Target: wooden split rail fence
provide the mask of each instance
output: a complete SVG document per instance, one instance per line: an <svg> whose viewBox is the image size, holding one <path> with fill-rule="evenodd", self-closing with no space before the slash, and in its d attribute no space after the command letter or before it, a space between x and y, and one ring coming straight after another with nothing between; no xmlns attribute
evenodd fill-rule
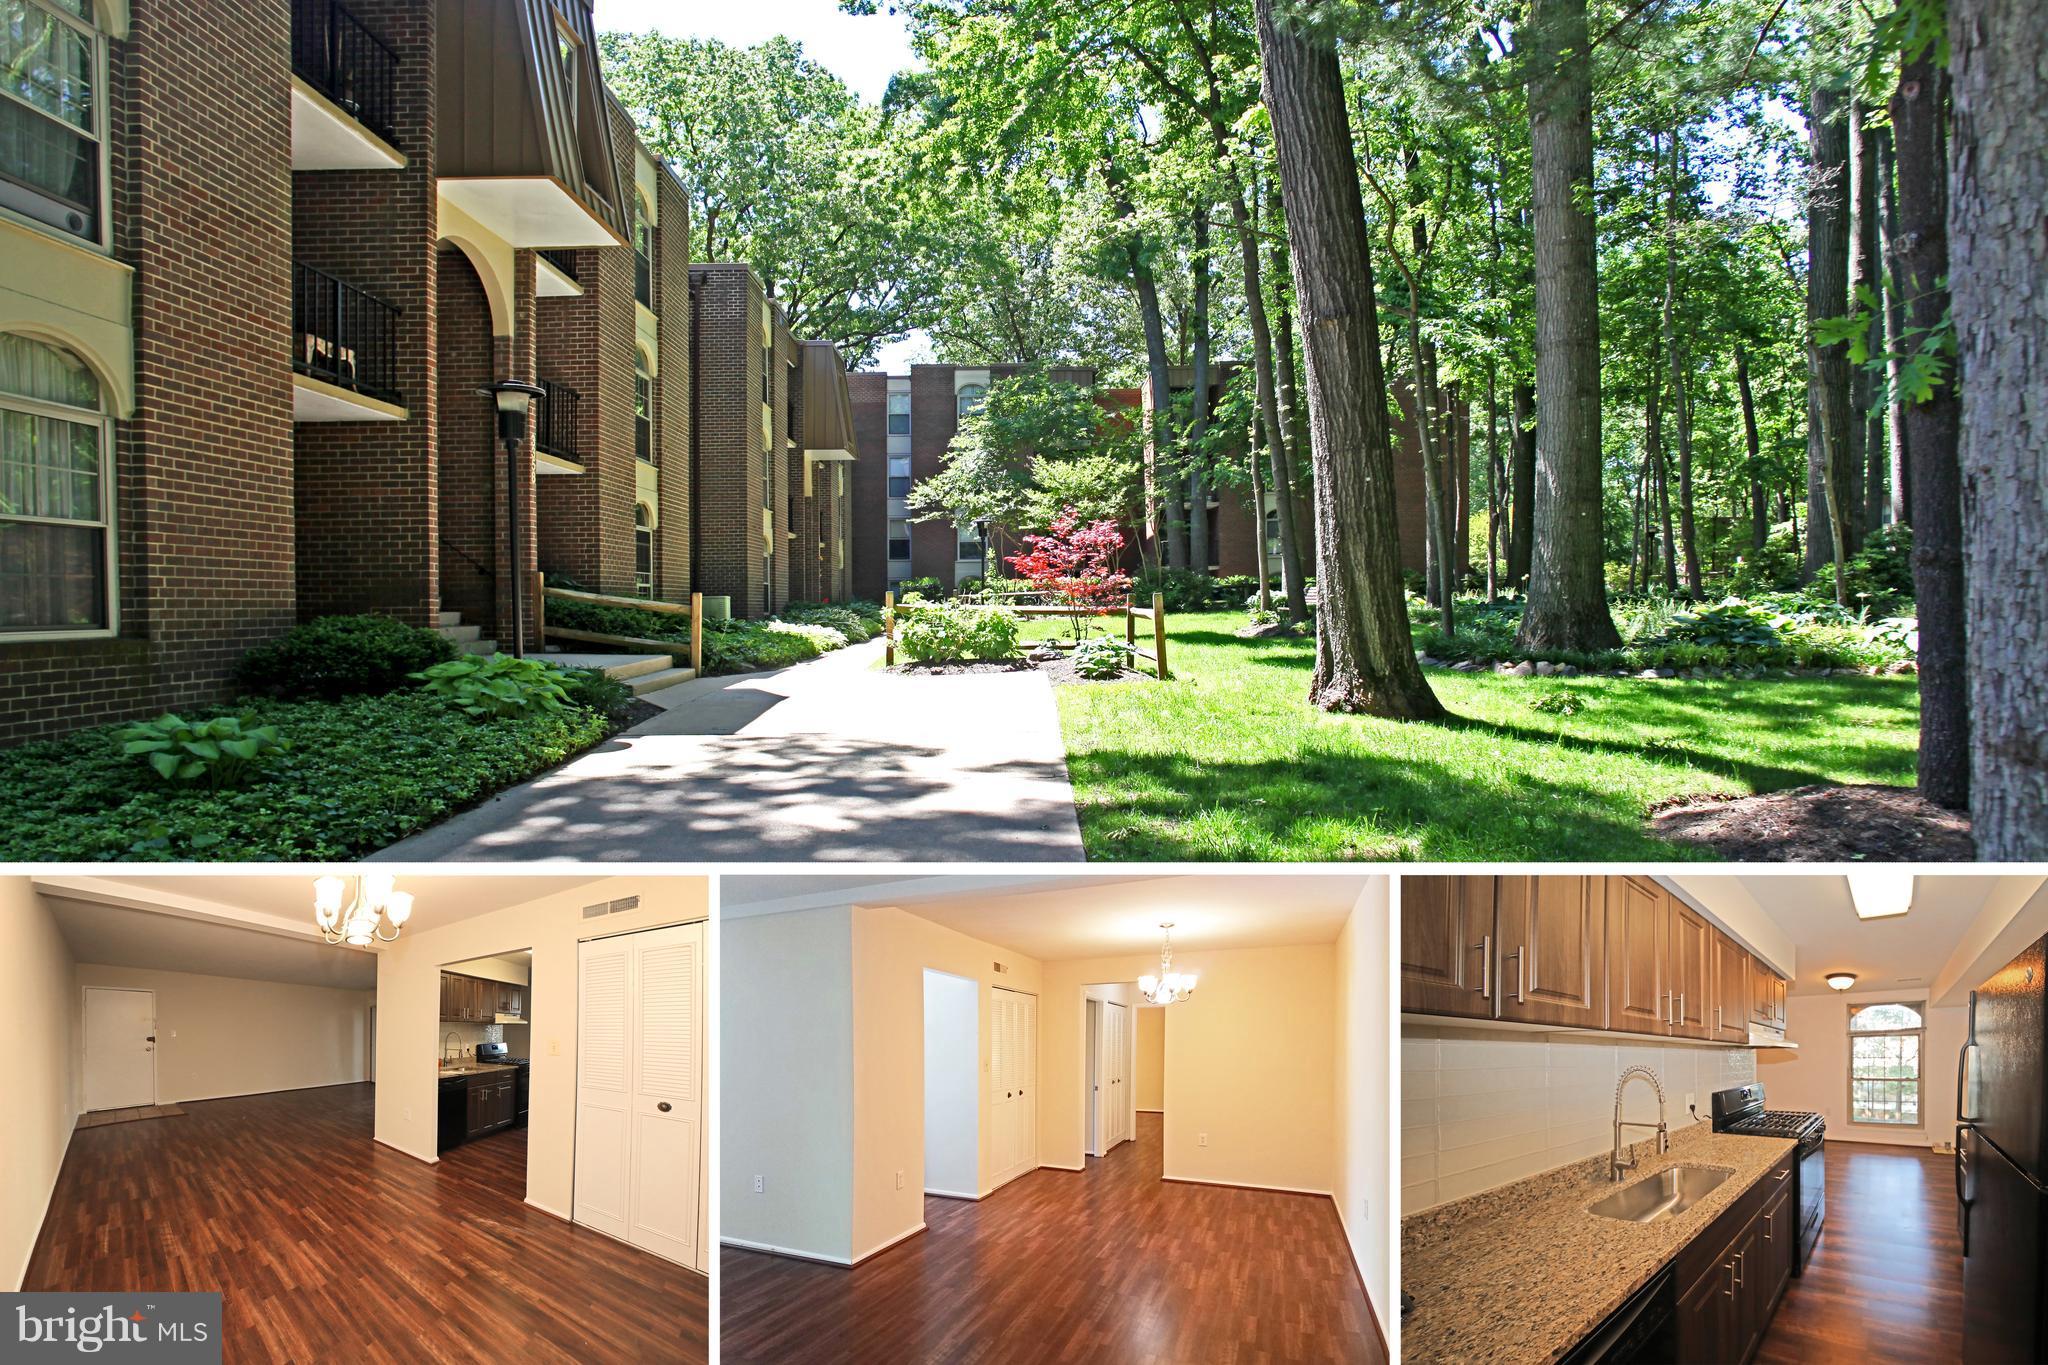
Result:
<svg viewBox="0 0 2048 1365"><path fill-rule="evenodd" d="M1040 604L1013 605L1007 608L1023 617L1053 617L1071 619L1096 619L1121 615L1124 625L1125 643L1135 657L1151 665L1159 679L1169 677L1167 658L1167 616L1161 594L1154 593L1150 607L1141 607L1127 601L1120 606L1100 609ZM895 665L897 642L895 593L890 591L884 597L883 636L885 643L885 666ZM1138 645L1138 622L1150 621L1152 648L1148 650Z"/></svg>
<svg viewBox="0 0 2048 1365"><path fill-rule="evenodd" d="M702 677L703 631L702 593L692 593L688 605L545 586L542 578L534 597L541 637L631 649L646 653L664 653L679 661L686 655L688 669ZM676 641L588 631L552 625L547 621L545 604L548 599L652 612L665 615L688 615L691 621L687 646Z"/></svg>

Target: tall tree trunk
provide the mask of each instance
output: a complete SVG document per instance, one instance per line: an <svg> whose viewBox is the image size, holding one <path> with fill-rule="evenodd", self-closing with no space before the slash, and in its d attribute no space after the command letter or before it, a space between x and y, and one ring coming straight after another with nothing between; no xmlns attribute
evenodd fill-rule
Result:
<svg viewBox="0 0 2048 1365"><path fill-rule="evenodd" d="M1693 458L1692 435L1685 356L1676 334L1675 309L1677 288L1676 245L1680 185L1685 169L1684 145L1681 130L1672 129L1672 159L1670 181L1667 191L1666 285L1661 322L1665 352L1668 361L1679 449L1679 529L1687 593L1697 599L1702 589L1696 534L1692 476Z"/></svg>
<svg viewBox="0 0 2048 1365"><path fill-rule="evenodd" d="M1809 136L1807 329L1811 335L1821 322L1843 317L1848 310L1848 136L1843 85L1823 80L1813 86L1808 113ZM1853 492L1847 472L1847 433L1850 426L1850 377L1846 342L1825 347L1808 341L1808 531L1805 566L1808 579L1831 566L1835 557L1833 519L1828 512L1831 488L1834 501L1848 506ZM1831 453L1828 431L1842 434ZM1853 541L1841 546L1845 553L1855 550Z"/></svg>
<svg viewBox="0 0 2048 1365"><path fill-rule="evenodd" d="M1534 539L1529 599L1517 637L1522 649L1592 652L1621 644L1607 605L1603 564L1601 414L1591 106L1592 76L1585 0L1533 0L1529 28L1531 44L1529 91L1534 240L1538 426Z"/></svg>
<svg viewBox="0 0 2048 1365"><path fill-rule="evenodd" d="M1851 276L1856 308L1861 308L1866 297L1877 300L1866 335L1866 350L1872 357L1882 354L1884 331L1882 299L1883 282L1879 244L1879 181L1881 169L1876 130L1869 126L1865 103L1859 98L1851 106L1852 197L1855 214L1851 247ZM1884 436L1884 406L1878 400L1875 373L1864 365L1855 369L1852 399L1854 409L1852 430L1858 433L1859 481L1863 495L1859 541L1882 528L1886 503L1885 484L1888 462Z"/></svg>
<svg viewBox="0 0 2048 1365"><path fill-rule="evenodd" d="M1487 560L1485 570L1486 595L1489 604L1498 600L1500 583L1497 573L1500 550L1502 514L1504 506L1504 469L1499 456L1498 437L1497 369L1495 361L1489 356L1487 367L1486 409L1487 433Z"/></svg>
<svg viewBox="0 0 2048 1365"><path fill-rule="evenodd" d="M1160 560L1169 567L1186 568L1186 532L1174 444L1169 438L1171 411L1169 364L1156 279L1135 230L1123 239L1127 265L1138 305L1147 354L1147 393L1149 417L1145 434L1145 463L1148 507L1165 506L1163 522L1156 522L1156 540L1161 541ZM1103 175L1119 218L1129 224L1137 215L1123 173L1111 162L1102 166Z"/></svg>
<svg viewBox="0 0 2048 1365"><path fill-rule="evenodd" d="M1747 459L1752 552L1760 553L1766 548L1769 529L1769 513L1758 429L1745 349L1738 345L1735 352L1736 376Z"/></svg>
<svg viewBox="0 0 2048 1365"><path fill-rule="evenodd" d="M1904 414L1904 397L1900 389L1903 335L1905 327L1903 305L1896 272L1900 234L1897 191L1895 185L1896 168L1892 130L1888 126L1878 130L1879 172L1884 270L1884 340L1887 357L1888 404L1887 413L1890 513L1894 524L1911 525L1910 474Z"/></svg>
<svg viewBox="0 0 2048 1365"><path fill-rule="evenodd" d="M1278 401L1285 429L1289 463L1290 486L1299 496L1300 454L1307 446L1307 419L1300 396L1300 370L1296 346L1289 249L1281 190L1276 178L1270 187L1267 199L1269 271L1275 306L1273 331Z"/></svg>
<svg viewBox="0 0 2048 1365"><path fill-rule="evenodd" d="M1255 385L1259 411L1266 426L1267 448L1277 508L1281 544L1282 578L1289 619L1298 623L1308 619L1301 554L1292 495L1291 458L1286 445L1276 389L1273 340L1263 294L1264 287L1257 240L1242 184L1233 183L1230 205L1240 250L1248 322L1252 333ZM1228 154L1218 134L1218 155Z"/></svg>
<svg viewBox="0 0 2048 1365"><path fill-rule="evenodd" d="M1535 390L1532 382L1518 379L1513 385L1510 441L1512 465L1512 501L1507 574L1510 585L1519 591L1527 592L1533 539L1533 515L1537 449L1535 422Z"/></svg>
<svg viewBox="0 0 2048 1365"><path fill-rule="evenodd" d="M1270 113L1293 241L1296 296L1305 324L1319 597L1312 699L1322 709L1431 719L1443 713L1415 658L1402 596L1392 455L1366 224L1335 43L1275 17L1275 0L1256 0L1264 101Z"/></svg>
<svg viewBox="0 0 2048 1365"><path fill-rule="evenodd" d="M1191 316L1192 344L1192 375L1189 432L1188 491L1191 508L1188 538L1190 565L1197 573L1207 573L1211 564L1208 505L1208 483L1203 466L1203 448L1208 426L1210 372L1210 301L1209 226L1206 209L1196 213L1193 225L1193 271Z"/></svg>
<svg viewBox="0 0 2048 1365"><path fill-rule="evenodd" d="M2048 296L2043 280L2044 205L2048 205L2048 108L2040 83L2048 68L2048 35L2036 0L1950 0L1948 25L1954 109L1949 208L1950 270L1960 375L1967 386L1959 442L1967 535L1964 542L1973 732L1971 806L1978 855L1990 861L2048 860L2048 679L2041 668L2040 643L2048 637L2048 562L2041 530L2048 520Z"/></svg>
<svg viewBox="0 0 2048 1365"><path fill-rule="evenodd" d="M1922 796L1952 809L1969 807L1971 780L1971 682L1967 673L1961 479L1958 448L1961 411L1953 374L1924 402L1908 402L1904 412L1909 469L1915 594L1919 625L1920 744L1917 785ZM1898 161L1900 232L1892 272L1899 285L1906 324L1915 328L1938 328L1949 311L1948 175L1945 145L1946 75L1930 58L1903 64L1891 107Z"/></svg>
<svg viewBox="0 0 2048 1365"><path fill-rule="evenodd" d="M1252 496L1252 517L1255 529L1257 594L1258 607L1262 611L1271 611L1270 560L1264 510L1264 476L1262 467L1266 463L1262 449L1264 421L1255 415L1253 439L1248 451L1248 463Z"/></svg>
<svg viewBox="0 0 2048 1365"><path fill-rule="evenodd" d="M1669 462L1662 435L1662 379L1658 357L1652 354L1645 410L1645 449L1649 467L1653 471L1659 529L1659 544L1663 585L1667 594L1675 596L1678 590L1677 557L1670 491Z"/></svg>

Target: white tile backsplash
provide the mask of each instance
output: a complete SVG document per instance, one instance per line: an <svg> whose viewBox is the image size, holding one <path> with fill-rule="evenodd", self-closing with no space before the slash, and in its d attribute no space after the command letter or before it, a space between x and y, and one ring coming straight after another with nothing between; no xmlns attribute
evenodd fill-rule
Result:
<svg viewBox="0 0 2048 1365"><path fill-rule="evenodd" d="M1614 1086L1622 1070L1635 1064L1651 1067L1664 1087L1667 1123L1675 1131L1696 1121L1686 1108L1688 1095L1705 1123L1710 1092L1755 1080L1755 1052L1746 1048L1685 1045L1619 1036L1531 1034L1480 1027L1404 1026L1402 1037L1402 1212L1409 1214L1603 1153L1611 1148ZM1624 1119L1655 1123L1656 1098L1647 1085L1632 1082L1625 1100ZM1644 1130L1629 1130L1628 1141L1640 1140Z"/></svg>

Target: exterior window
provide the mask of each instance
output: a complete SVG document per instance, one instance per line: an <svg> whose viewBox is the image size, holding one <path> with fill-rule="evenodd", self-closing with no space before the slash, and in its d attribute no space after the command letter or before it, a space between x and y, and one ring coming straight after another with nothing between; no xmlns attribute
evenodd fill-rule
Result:
<svg viewBox="0 0 2048 1365"><path fill-rule="evenodd" d="M888 544L887 557L892 560L906 561L912 558L910 525L908 521L903 519L891 519L888 524Z"/></svg>
<svg viewBox="0 0 2048 1365"><path fill-rule="evenodd" d="M0 0L0 204L45 224L95 243L100 240L100 167L104 117L99 87L103 43L91 24L91 0Z"/></svg>
<svg viewBox="0 0 2048 1365"><path fill-rule="evenodd" d="M887 497L900 498L909 496L912 482L910 468L911 462L908 456L888 458L888 476Z"/></svg>
<svg viewBox="0 0 2048 1365"><path fill-rule="evenodd" d="M635 592L638 597L650 598L654 597L654 539L649 510L643 503L635 507Z"/></svg>
<svg viewBox="0 0 2048 1365"><path fill-rule="evenodd" d="M774 361L772 343L763 345L761 373L762 377L761 400L763 404L773 405L773 391Z"/></svg>
<svg viewBox="0 0 2048 1365"><path fill-rule="evenodd" d="M957 558L961 560L980 560L983 556L983 547L978 535L963 527L958 533Z"/></svg>
<svg viewBox="0 0 2048 1365"><path fill-rule="evenodd" d="M87 367L71 353L22 336L0 335L0 633L56 633L98 631L111 628L111 480L106 469L107 428L98 382Z"/></svg>
<svg viewBox="0 0 2048 1365"><path fill-rule="evenodd" d="M1267 558L1276 557L1280 551L1280 529L1279 512L1277 506L1266 509L1264 520L1264 536Z"/></svg>
<svg viewBox="0 0 2048 1365"><path fill-rule="evenodd" d="M1881 1003L1851 1006L1849 1019L1850 1045L1850 1118L1852 1123L1879 1124L1916 1128L1921 1127L1921 1046L1925 1019L1918 1003Z"/></svg>
<svg viewBox="0 0 2048 1365"><path fill-rule="evenodd" d="M644 356L636 356L635 389L636 456L641 460L654 463L655 453L652 388L652 382L647 370Z"/></svg>
<svg viewBox="0 0 2048 1365"><path fill-rule="evenodd" d="M910 395L901 393L891 393L887 400L887 435L908 435L910 431Z"/></svg>
<svg viewBox="0 0 2048 1365"><path fill-rule="evenodd" d="M980 407L986 392L986 386L972 384L961 387L956 393L956 413L958 418L964 419Z"/></svg>
<svg viewBox="0 0 2048 1365"><path fill-rule="evenodd" d="M653 272L653 230L647 216L645 202L636 195L633 228L633 241L635 256L635 296L638 302L652 311L654 307Z"/></svg>

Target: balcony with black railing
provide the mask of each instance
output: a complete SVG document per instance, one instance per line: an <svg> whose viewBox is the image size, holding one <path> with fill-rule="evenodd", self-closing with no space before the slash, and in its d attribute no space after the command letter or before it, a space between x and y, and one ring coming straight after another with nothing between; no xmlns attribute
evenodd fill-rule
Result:
<svg viewBox="0 0 2048 1365"><path fill-rule="evenodd" d="M295 262L293 266L293 367L296 373L391 404L403 403L396 382L398 308L320 270Z"/></svg>
<svg viewBox="0 0 2048 1365"><path fill-rule="evenodd" d="M542 378L538 383L544 394L533 403L532 414L534 450L580 464L577 446L578 411L580 402L580 392L566 384Z"/></svg>
<svg viewBox="0 0 2048 1365"><path fill-rule="evenodd" d="M398 55L337 0L293 0L293 71L310 86L387 143L394 143Z"/></svg>

